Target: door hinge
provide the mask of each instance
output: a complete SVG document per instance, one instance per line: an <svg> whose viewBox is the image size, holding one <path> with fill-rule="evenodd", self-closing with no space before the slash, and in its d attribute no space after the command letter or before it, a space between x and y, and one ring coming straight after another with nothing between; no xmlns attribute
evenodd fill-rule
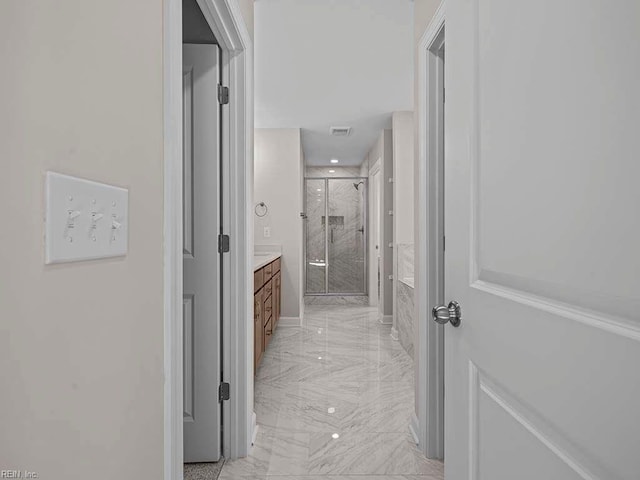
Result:
<svg viewBox="0 0 640 480"><path fill-rule="evenodd" d="M219 386L219 401L229 400L230 398L230 384L227 382L222 382Z"/></svg>
<svg viewBox="0 0 640 480"><path fill-rule="evenodd" d="M229 235L224 234L220 234L218 237L218 249L219 253L228 253L230 250L230 239Z"/></svg>
<svg viewBox="0 0 640 480"><path fill-rule="evenodd" d="M228 86L218 85L218 100L221 105L225 105L229 103L229 90Z"/></svg>

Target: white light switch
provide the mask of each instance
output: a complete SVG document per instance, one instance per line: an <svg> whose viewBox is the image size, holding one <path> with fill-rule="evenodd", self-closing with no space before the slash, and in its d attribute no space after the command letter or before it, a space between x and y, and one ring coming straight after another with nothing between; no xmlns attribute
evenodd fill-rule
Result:
<svg viewBox="0 0 640 480"><path fill-rule="evenodd" d="M264 227L263 234L264 238L270 238L270 227Z"/></svg>
<svg viewBox="0 0 640 480"><path fill-rule="evenodd" d="M127 255L128 245L128 190L122 188L47 171L46 178L46 220L45 263L49 264L121 256Z"/></svg>

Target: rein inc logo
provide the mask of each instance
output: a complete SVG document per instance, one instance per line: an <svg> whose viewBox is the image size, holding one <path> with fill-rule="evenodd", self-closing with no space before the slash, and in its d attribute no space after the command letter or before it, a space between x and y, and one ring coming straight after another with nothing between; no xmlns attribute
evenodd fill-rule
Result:
<svg viewBox="0 0 640 480"><path fill-rule="evenodd" d="M40 477L37 472L26 470L12 470L4 469L0 471L0 479L36 479Z"/></svg>

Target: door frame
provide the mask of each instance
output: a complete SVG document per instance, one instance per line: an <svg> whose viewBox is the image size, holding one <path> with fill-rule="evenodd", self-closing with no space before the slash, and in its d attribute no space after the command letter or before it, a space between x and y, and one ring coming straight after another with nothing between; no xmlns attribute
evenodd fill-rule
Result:
<svg viewBox="0 0 640 480"><path fill-rule="evenodd" d="M411 431L418 441L419 449L430 459L444 459L444 328L431 320L431 308L438 304L443 294L444 286L440 281L445 266L438 259L438 253L443 248L444 234L441 199L443 185L439 181L441 172L438 163L440 156L444 151L444 143L438 138L443 126L439 119L439 103L442 99L437 81L438 61L436 53L444 44L445 12L446 0L442 1L418 45L418 160L416 164L415 255L416 271L415 275L416 289L415 314L418 326L418 342L416 368L416 417L412 419Z"/></svg>
<svg viewBox="0 0 640 480"><path fill-rule="evenodd" d="M225 458L235 458L248 455L255 423L253 408L253 323L248 321L253 303L250 285L253 245L253 224L247 212L252 199L253 170L253 44L236 0L196 0L222 50L222 82L230 88L230 101L222 115L222 191L223 201L222 220L224 232L230 235L230 253L223 256L223 284L230 287L223 290L222 305L223 380L231 384L231 399L224 404L222 419L224 425L222 443ZM164 343L164 480L183 479L183 322L183 284L182 177L182 0L163 0L163 62L164 200L164 317L163 321Z"/></svg>
<svg viewBox="0 0 640 480"><path fill-rule="evenodd" d="M368 172L368 183L370 187L368 190L368 211L370 235L368 249L368 279L369 305L377 307L379 316L382 316L380 292L380 280L378 276L379 268L379 262L377 257L380 256L382 245L382 238L381 213L383 209L380 204L382 198L381 193L382 188L381 175L381 170L382 160L380 156L370 168ZM374 249L377 242L378 250ZM376 181L376 175L379 175Z"/></svg>

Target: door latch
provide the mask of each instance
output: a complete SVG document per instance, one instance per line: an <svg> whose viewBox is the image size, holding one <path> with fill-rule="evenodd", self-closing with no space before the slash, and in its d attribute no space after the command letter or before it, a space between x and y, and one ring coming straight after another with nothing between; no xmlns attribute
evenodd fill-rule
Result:
<svg viewBox="0 0 640 480"><path fill-rule="evenodd" d="M219 253L228 253L230 250L230 239L229 235L221 234L220 234L218 238L218 249Z"/></svg>
<svg viewBox="0 0 640 480"><path fill-rule="evenodd" d="M219 386L219 401L229 400L230 398L230 384L227 382L222 382Z"/></svg>

